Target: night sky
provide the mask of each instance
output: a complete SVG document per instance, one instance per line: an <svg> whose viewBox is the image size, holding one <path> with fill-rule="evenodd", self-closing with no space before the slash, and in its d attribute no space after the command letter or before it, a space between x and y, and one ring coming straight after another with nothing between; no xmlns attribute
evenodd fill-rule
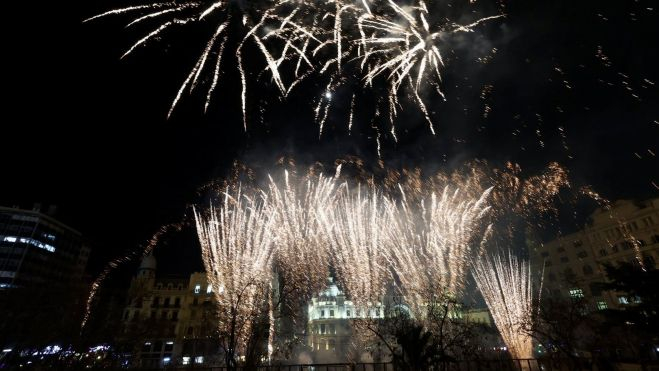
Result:
<svg viewBox="0 0 659 371"><path fill-rule="evenodd" d="M1 133L3 158L0 180L0 205L30 208L33 202L58 205L58 218L84 233L94 247L89 273L96 274L105 262L145 242L160 225L179 220L188 203L200 201L196 191L205 182L224 176L235 160L262 166L285 154L307 164L352 155L376 162L375 133L369 122L373 109L367 102L356 112L355 130L348 136L345 113L351 92L337 91L336 98L345 107L330 114L325 135L319 140L317 125L312 121L311 99L323 93L323 88L311 80L284 102L278 102L267 82L250 100L251 127L245 133L240 116L237 69L225 63L223 82L207 115L203 113L203 93L185 98L169 120L165 119L171 101L202 48L207 29L173 32L120 61L121 54L145 33L145 29L123 29L129 17L116 17L83 24L85 18L129 3L123 1L96 0L81 2L14 3L5 15L18 18L20 27L5 30L4 114ZM659 33L659 9L653 1L524 1L507 1L507 18L486 24L472 38L457 42L446 69L444 85L447 101L430 101L438 134L432 137L421 115L409 104L399 118L399 142L383 135L382 159L393 165L452 168L472 159L487 159L492 165L514 160L530 171L556 160L568 168L576 185L590 184L608 199L653 197L659 195L659 161L648 150L659 154L659 105L657 64ZM170 238L161 260L168 271L198 267L197 246L191 232ZM482 47L498 49L488 64L475 62ZM256 118L260 99L267 109L262 120ZM491 93L480 96L485 85L492 85ZM263 61L254 56L252 64L262 67ZM486 103L492 110L483 118Z"/></svg>

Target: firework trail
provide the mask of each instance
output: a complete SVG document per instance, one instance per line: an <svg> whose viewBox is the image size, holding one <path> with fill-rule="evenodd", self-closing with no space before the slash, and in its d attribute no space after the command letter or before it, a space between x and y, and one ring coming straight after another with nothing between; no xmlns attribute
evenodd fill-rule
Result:
<svg viewBox="0 0 659 371"><path fill-rule="evenodd" d="M85 310L81 324L81 332L84 331L86 325L90 317L93 305L99 289L108 276L113 270L137 257L144 257L150 254L163 236L173 231L180 231L187 223L185 220L181 222L164 225L148 240L146 246L135 249L123 256L116 258L109 262L101 273L93 282L90 288L89 296L86 301Z"/></svg>
<svg viewBox="0 0 659 371"><path fill-rule="evenodd" d="M510 352L513 359L529 359L533 357L532 350L532 338L527 330L531 327L533 319L533 298L530 265L526 261L520 260L509 251L507 257L496 255L491 259L483 258L475 263L473 269L473 275L500 333Z"/></svg>

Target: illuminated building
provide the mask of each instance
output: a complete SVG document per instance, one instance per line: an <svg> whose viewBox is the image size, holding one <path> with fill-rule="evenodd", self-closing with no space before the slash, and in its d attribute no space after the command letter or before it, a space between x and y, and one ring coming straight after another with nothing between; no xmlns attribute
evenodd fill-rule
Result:
<svg viewBox="0 0 659 371"><path fill-rule="evenodd" d="M350 321L356 318L384 318L384 306L380 303L375 303L367 308L356 307L337 286L331 277L328 280L327 288L314 298L308 306L307 343L312 350L313 362L328 362L345 361L350 351L352 331Z"/></svg>
<svg viewBox="0 0 659 371"><path fill-rule="evenodd" d="M79 232L56 220L52 217L41 212L38 205L32 210L25 210L14 208L0 207L0 290L16 287L35 287L46 288L56 286L66 286L80 283L85 269L90 251ZM55 207L51 207L51 215Z"/></svg>
<svg viewBox="0 0 659 371"><path fill-rule="evenodd" d="M610 209L602 208L591 214L589 222L582 230L563 236L534 248L531 255L534 271L541 272L544 265L544 287L547 295L554 297L561 297L587 300L592 310L600 310L610 308L618 308L632 303L633 299L622 293L602 290L601 283L606 281L605 264L614 265L624 262L640 265L641 260L646 269L655 269L659 254L659 197L641 202L622 200L612 203Z"/></svg>
<svg viewBox="0 0 659 371"><path fill-rule="evenodd" d="M124 337L138 341L140 350L136 356L135 365L146 368L156 368L171 365L180 365L205 364L211 361L210 357L217 354L219 348L216 342L211 339L212 332L216 327L215 306L213 302L212 289L208 284L205 273L194 273L186 277L156 277L156 260L152 255L148 255L142 261L137 273L130 285L128 303L123 313Z"/></svg>

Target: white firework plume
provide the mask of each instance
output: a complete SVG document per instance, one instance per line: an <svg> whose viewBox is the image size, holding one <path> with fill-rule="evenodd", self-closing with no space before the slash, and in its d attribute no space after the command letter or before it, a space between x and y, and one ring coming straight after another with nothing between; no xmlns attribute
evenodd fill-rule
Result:
<svg viewBox="0 0 659 371"><path fill-rule="evenodd" d="M289 289L294 291L301 301L308 300L310 296L320 291L326 282L329 272L329 251L328 240L320 222L329 205L331 205L335 188L334 179L321 176L300 182L296 179L290 180L288 170L284 174L284 181L282 187L270 177L269 187L269 206L276 218L275 228L274 232L277 236L276 257L280 275L284 277Z"/></svg>
<svg viewBox="0 0 659 371"><path fill-rule="evenodd" d="M357 186L355 190L351 190L345 182L341 186L334 203L323 216L323 223L330 242L332 260L340 281L354 302L362 306L377 302L384 294L391 277L387 251L389 245L386 232L395 215L395 205L380 193L374 190L366 191L361 186Z"/></svg>
<svg viewBox="0 0 659 371"><path fill-rule="evenodd" d="M496 255L491 259L484 258L474 263L473 275L489 309L496 325L513 358L518 359L527 359L532 358L532 339L527 330L532 323L533 309L533 299L530 266L527 261L519 260L509 251L507 257Z"/></svg>
<svg viewBox="0 0 659 371"><path fill-rule="evenodd" d="M491 189L487 189L476 200L465 196L457 189L452 191L447 185L441 193L432 193L428 200L421 200L419 205L409 204L403 191L403 201L394 224L388 228L391 245L391 259L404 296L416 311L423 312L423 301L433 295L440 297L447 293L458 296L462 293L472 257L481 253L489 227L484 220L490 208L486 203Z"/></svg>
<svg viewBox="0 0 659 371"><path fill-rule="evenodd" d="M250 198L239 191L233 195L225 193L223 202L218 209L211 208L210 216L206 217L195 211L196 227L202 250L202 258L208 279L213 288L213 292L220 314L220 333L233 332L236 338L235 344L246 344L251 331L252 321L263 310L264 304L262 295L264 287L268 287L272 277L272 261L275 236L273 230L275 219L262 196L257 193ZM235 349L233 344L229 345Z"/></svg>

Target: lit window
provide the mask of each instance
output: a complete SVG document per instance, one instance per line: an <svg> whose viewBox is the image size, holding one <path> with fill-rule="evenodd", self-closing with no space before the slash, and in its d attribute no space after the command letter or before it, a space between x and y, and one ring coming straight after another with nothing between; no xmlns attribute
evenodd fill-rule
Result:
<svg viewBox="0 0 659 371"><path fill-rule="evenodd" d="M7 242L16 242L17 238L12 236L6 236L5 238L4 236L4 241Z"/></svg>
<svg viewBox="0 0 659 371"><path fill-rule="evenodd" d="M198 364L202 364L204 361L204 357L202 356L196 356L195 359L195 363Z"/></svg>
<svg viewBox="0 0 659 371"><path fill-rule="evenodd" d="M578 288L574 288L569 290L570 297L575 298L582 298L584 297L583 290Z"/></svg>
<svg viewBox="0 0 659 371"><path fill-rule="evenodd" d="M163 363L166 365L170 364L171 360L171 358L169 357L164 357L163 359Z"/></svg>
<svg viewBox="0 0 659 371"><path fill-rule="evenodd" d="M198 285L195 285L194 292L195 294L199 294L201 289L201 285L200 284L196 284Z"/></svg>
<svg viewBox="0 0 659 371"><path fill-rule="evenodd" d="M618 296L618 302L621 304L629 304L629 302L626 296Z"/></svg>
<svg viewBox="0 0 659 371"><path fill-rule="evenodd" d="M189 365L190 363L190 357L182 357L182 364L185 365Z"/></svg>
<svg viewBox="0 0 659 371"><path fill-rule="evenodd" d="M600 310L604 310L608 308L607 303L604 301L598 301L597 304L597 309Z"/></svg>
<svg viewBox="0 0 659 371"><path fill-rule="evenodd" d="M212 292L212 287L209 283L206 289L206 293L209 294Z"/></svg>

